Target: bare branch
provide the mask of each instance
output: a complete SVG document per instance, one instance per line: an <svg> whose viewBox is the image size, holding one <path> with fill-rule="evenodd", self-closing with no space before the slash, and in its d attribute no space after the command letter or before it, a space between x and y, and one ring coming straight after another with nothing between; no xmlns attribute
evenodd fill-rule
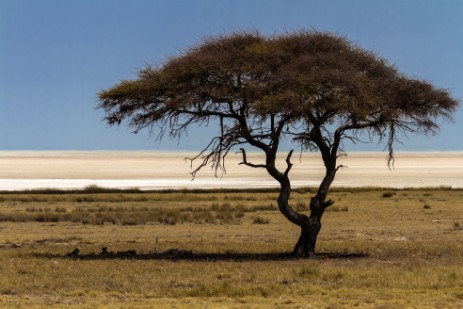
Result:
<svg viewBox="0 0 463 309"><path fill-rule="evenodd" d="M254 164L250 162L247 161L247 156L246 152L244 148L240 148L241 154L242 152L243 160L243 161L238 164L241 165L243 164L250 167L257 168L265 168L268 166L264 164Z"/></svg>
<svg viewBox="0 0 463 309"><path fill-rule="evenodd" d="M335 203L334 201L330 200L326 201L325 201L322 206L323 208L324 209L325 209L329 207Z"/></svg>
<svg viewBox="0 0 463 309"><path fill-rule="evenodd" d="M288 154L286 159L287 167L284 173L285 176L289 176L288 175L293 165L290 160L293 153L293 150L291 150Z"/></svg>
<svg viewBox="0 0 463 309"><path fill-rule="evenodd" d="M388 151L388 160L387 162L389 169L393 169L395 161L394 154L393 144L395 140L395 129L394 125L391 125L389 133L389 138L387 143Z"/></svg>
<svg viewBox="0 0 463 309"><path fill-rule="evenodd" d="M190 173L192 177L192 180L194 180L198 171L205 166L208 165L211 158L214 154L210 153L206 155L205 154L208 150L210 146L214 143L214 138L206 147L195 156L191 158L187 157L183 159L186 161L190 161L190 168L194 170L191 171ZM193 163L195 161L201 157L202 161L197 167L193 169Z"/></svg>

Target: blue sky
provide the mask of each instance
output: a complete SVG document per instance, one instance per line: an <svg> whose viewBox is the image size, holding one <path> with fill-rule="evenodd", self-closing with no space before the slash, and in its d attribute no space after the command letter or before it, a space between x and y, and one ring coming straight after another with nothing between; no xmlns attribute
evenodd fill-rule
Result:
<svg viewBox="0 0 463 309"><path fill-rule="evenodd" d="M440 87L449 89L454 97L463 99L463 1L452 0L231 0L10 0L0 0L0 150L197 150L207 143L205 131L193 131L185 140L154 143L148 132L133 135L125 126L108 128L102 120L102 111L95 110L97 93L124 79L134 78L138 69L148 64L158 63L196 43L206 36L241 30L257 30L265 34L304 29L336 32L367 49L371 49L394 64L405 74L425 79ZM438 136L430 138L412 136L396 146L397 150L463 150L463 107L455 115L455 123L444 123ZM383 150L380 146L358 145L350 150Z"/></svg>

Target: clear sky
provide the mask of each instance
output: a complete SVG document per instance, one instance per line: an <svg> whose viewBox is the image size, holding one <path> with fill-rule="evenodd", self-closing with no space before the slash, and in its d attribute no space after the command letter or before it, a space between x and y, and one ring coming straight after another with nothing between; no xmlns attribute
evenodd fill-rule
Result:
<svg viewBox="0 0 463 309"><path fill-rule="evenodd" d="M161 62L167 57L177 54L206 36L241 30L257 30L265 34L304 29L312 29L339 33L362 47L373 50L388 60L409 76L422 78L449 90L454 97L463 99L463 1L457 0L210 0L0 0L0 150L197 150L207 143L204 132L195 131L182 141L154 143L146 131L134 136L125 126L108 128L102 120L103 112L95 109L98 91L111 87L120 80L134 78L138 69L150 64ZM463 107L456 112L454 123L444 123L438 136L431 138L413 136L397 146L397 150L463 150ZM381 150L382 148L359 145L351 150Z"/></svg>

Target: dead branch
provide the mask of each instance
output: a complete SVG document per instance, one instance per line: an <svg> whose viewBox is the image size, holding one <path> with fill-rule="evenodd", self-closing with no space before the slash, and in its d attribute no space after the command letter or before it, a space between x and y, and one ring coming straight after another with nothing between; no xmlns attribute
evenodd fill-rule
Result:
<svg viewBox="0 0 463 309"><path fill-rule="evenodd" d="M334 201L332 200L327 200L329 201L325 201L322 206L325 210L327 208L334 204Z"/></svg>
<svg viewBox="0 0 463 309"><path fill-rule="evenodd" d="M247 161L247 157L246 152L244 148L240 148L240 150L243 156L243 161L238 164L240 165L245 164L243 165L249 166L255 168L265 168L268 166L264 164L254 164L250 162Z"/></svg>
<svg viewBox="0 0 463 309"><path fill-rule="evenodd" d="M291 150L288 154L287 158L286 159L287 167L284 174L285 176L289 176L288 175L293 165L290 160L294 150Z"/></svg>

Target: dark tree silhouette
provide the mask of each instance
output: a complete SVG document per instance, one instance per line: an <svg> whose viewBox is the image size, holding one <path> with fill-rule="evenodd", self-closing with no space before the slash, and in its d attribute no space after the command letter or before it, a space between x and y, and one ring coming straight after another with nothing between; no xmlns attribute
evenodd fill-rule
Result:
<svg viewBox="0 0 463 309"><path fill-rule="evenodd" d="M280 184L279 209L288 220L301 227L301 234L292 253L297 256L315 257L315 247L324 211L334 202L327 199L330 186L339 168L337 164L341 142L346 139L357 142L362 140L384 142L389 154L389 165L393 162L393 146L397 135L406 133L433 134L438 131L438 118L450 120L458 103L446 90L437 88L425 81L410 78L398 72L395 67L373 53L362 49L338 35L311 31L302 31L265 37L258 32L243 32L208 38L177 56L156 67L147 67L141 70L137 79L124 81L107 90L99 92L99 107L105 111L107 124L118 125L125 121L136 131L148 127L155 133L157 140L167 135L171 138L181 138L193 125L217 123L217 133L191 162L197 162L192 172L193 178L203 166L212 165L216 171L224 171L224 160L233 148L242 152L242 164L254 168L263 168ZM280 141L290 139L303 150L319 151L327 171L316 193L308 203L309 215L295 211L289 204L291 189L290 174L292 150L287 154L285 170L277 169L276 162ZM265 162L248 162L244 145L251 146L265 153Z"/></svg>

